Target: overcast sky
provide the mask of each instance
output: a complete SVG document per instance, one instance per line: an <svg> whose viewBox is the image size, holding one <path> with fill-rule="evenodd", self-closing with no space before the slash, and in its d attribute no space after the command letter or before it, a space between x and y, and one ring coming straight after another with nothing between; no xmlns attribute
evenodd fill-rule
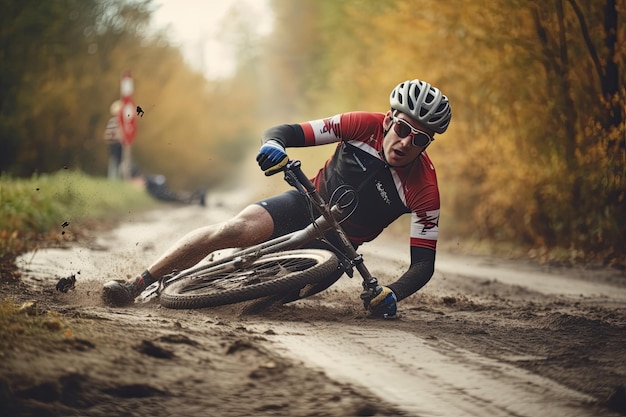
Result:
<svg viewBox="0 0 626 417"><path fill-rule="evenodd" d="M218 28L222 26L222 19L232 7L244 7L251 10L258 22L257 29L260 34L266 34L271 30L272 18L269 0L156 0L152 3L158 8L153 15L153 22L156 28L169 28L168 33L173 42L180 45L185 56L190 64L195 68L203 71L208 78L217 78L231 75L235 66L233 52L229 46L219 40Z"/></svg>

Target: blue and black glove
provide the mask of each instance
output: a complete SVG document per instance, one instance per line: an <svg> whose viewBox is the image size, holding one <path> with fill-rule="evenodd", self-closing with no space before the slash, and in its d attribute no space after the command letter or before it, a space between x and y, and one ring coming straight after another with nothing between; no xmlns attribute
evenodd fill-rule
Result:
<svg viewBox="0 0 626 417"><path fill-rule="evenodd" d="M361 294L361 298L363 301L365 309L369 311L372 317L391 318L395 318L397 311L397 298L393 291L389 287L377 285L375 288L369 289L365 289Z"/></svg>
<svg viewBox="0 0 626 417"><path fill-rule="evenodd" d="M266 141L260 149L256 159L260 167L264 172L267 177L278 172L286 165L289 160L284 147L277 141L273 139Z"/></svg>

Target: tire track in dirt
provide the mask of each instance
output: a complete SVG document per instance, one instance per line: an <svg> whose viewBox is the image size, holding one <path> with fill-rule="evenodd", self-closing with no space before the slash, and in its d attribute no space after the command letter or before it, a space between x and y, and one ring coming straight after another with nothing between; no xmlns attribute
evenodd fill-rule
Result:
<svg viewBox="0 0 626 417"><path fill-rule="evenodd" d="M495 281L514 286L522 286L539 293L549 295L558 295L573 298L581 297L603 299L621 303L626 302L626 287L621 288L601 282L597 279L600 272L596 272L593 280L589 279L590 271L581 269L559 269L541 268L537 266L521 266L519 262L509 264L504 260L500 260L497 265L486 258L478 256L469 256L438 251L436 263L436 273L443 274L451 274L464 277L477 278L483 281ZM371 258L389 262L406 264L410 262L404 246L390 240L387 240L376 246L372 245L363 248L366 261Z"/></svg>
<svg viewBox="0 0 626 417"><path fill-rule="evenodd" d="M606 416L606 413L597 414L585 405L592 402L593 398L567 388L553 381L501 362L483 357L446 342L425 340L402 331L390 329L381 330L340 324L314 323L272 323L273 336L267 336L278 352L310 366L320 368L333 379L363 386L412 415L423 417L434 416L488 416L498 417L547 415L577 417Z"/></svg>

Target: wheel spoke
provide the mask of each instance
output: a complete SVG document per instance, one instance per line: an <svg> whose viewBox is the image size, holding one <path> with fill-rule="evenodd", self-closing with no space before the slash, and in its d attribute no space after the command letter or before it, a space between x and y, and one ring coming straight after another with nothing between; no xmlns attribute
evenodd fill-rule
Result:
<svg viewBox="0 0 626 417"><path fill-rule="evenodd" d="M181 293L208 292L224 291L224 290L243 287L277 279L290 273L298 271L303 271L313 266L316 262L309 258L294 257L294 258L275 260L260 263L253 268L246 270L225 272L208 278L200 277L192 280L181 291Z"/></svg>

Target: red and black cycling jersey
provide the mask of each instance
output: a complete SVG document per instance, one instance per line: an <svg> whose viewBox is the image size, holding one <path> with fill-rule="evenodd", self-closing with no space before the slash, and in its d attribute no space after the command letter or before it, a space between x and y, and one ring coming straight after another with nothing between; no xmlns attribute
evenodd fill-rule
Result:
<svg viewBox="0 0 626 417"><path fill-rule="evenodd" d="M370 241L379 235L386 227L403 214L410 213L412 217L410 230L411 266L396 282L388 285L400 300L414 293L426 284L434 273L435 252L438 235L440 202L435 168L425 151L411 163L403 167L390 167L385 161L382 150L385 133L383 129L384 114L368 112L350 112L323 119L296 124L288 124L272 127L264 132L264 141L274 139L286 147L303 147L338 143L334 154L312 180L318 190L325 198L329 198L339 187L348 186L357 190L359 195L357 208L342 225L353 243L358 244Z"/></svg>
<svg viewBox="0 0 626 417"><path fill-rule="evenodd" d="M435 168L425 151L414 162L404 167L391 167L386 164L382 155L384 134L382 125L384 113L353 112L336 115L330 118L300 123L302 133L290 135L269 135L287 147L314 146L339 142L335 152L313 179L313 183L324 197L328 199L340 186L347 185L357 190L359 195L358 204L355 211L343 225L346 232L354 243L360 244L374 239L390 224L403 214L411 213L410 245L435 250L438 234L438 226L440 202ZM295 133L298 129L291 125L291 131Z"/></svg>

